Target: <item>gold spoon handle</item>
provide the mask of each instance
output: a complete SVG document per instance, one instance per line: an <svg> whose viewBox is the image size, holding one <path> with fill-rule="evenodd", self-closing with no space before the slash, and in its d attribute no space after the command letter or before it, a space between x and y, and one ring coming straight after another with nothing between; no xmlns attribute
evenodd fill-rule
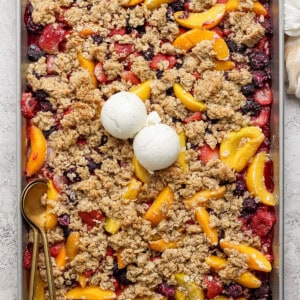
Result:
<svg viewBox="0 0 300 300"><path fill-rule="evenodd" d="M31 271L30 277L29 292L29 300L34 300L35 293L36 280L37 264L38 246L38 230L33 226L31 226L31 227L33 231L33 239L34 237L33 244L32 256Z"/></svg>
<svg viewBox="0 0 300 300"><path fill-rule="evenodd" d="M47 234L43 231L41 231L42 238L44 247L44 251L46 268L47 279L48 283L49 297L50 300L56 300L56 296L54 282L53 276L52 269L51 259L49 251L48 243L46 235Z"/></svg>

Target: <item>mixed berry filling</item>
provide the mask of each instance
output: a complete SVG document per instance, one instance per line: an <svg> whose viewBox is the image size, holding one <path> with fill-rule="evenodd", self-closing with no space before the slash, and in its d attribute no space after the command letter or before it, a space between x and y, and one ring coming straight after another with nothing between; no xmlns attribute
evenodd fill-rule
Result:
<svg viewBox="0 0 300 300"><path fill-rule="evenodd" d="M271 143L270 119L273 99L270 63L272 56L272 25L268 1L220 0L122 0L42 1L32 0L25 6L24 21L28 34L27 56L30 62L27 72L27 88L21 97L21 111L26 120L27 140L27 163L24 171L28 180L39 177L48 179L48 192L42 199L47 207L45 227L50 246L57 299L176 299L272 299L269 276L273 259L272 245L274 224L276 224L273 173L273 164L269 155ZM145 105L147 112L157 112L162 121L177 132L181 148L177 161L166 169L150 172L143 167L134 154L132 139L122 140L115 138L104 129L100 120L101 109L108 98L121 91L128 91L138 96ZM42 251L38 265L39 289L48 297ZM24 254L24 268L31 271L32 245L29 241Z"/></svg>

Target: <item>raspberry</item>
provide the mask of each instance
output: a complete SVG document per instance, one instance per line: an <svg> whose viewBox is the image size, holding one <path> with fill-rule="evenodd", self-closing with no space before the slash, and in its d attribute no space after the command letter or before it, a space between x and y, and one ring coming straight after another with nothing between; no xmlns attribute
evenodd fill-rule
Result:
<svg viewBox="0 0 300 300"><path fill-rule="evenodd" d="M238 196L242 196L246 190L246 188L247 190L246 185L244 181L236 181L236 188L234 192L234 194Z"/></svg>
<svg viewBox="0 0 300 300"><path fill-rule="evenodd" d="M55 243L57 244L52 245L49 250L51 256L53 257L57 257L62 247L63 247L63 243Z"/></svg>
<svg viewBox="0 0 300 300"><path fill-rule="evenodd" d="M184 10L184 0L178 0L174 2L173 2L170 4L169 5L173 10L175 12Z"/></svg>
<svg viewBox="0 0 300 300"><path fill-rule="evenodd" d="M159 293L167 297L173 297L175 293L175 289L174 287L167 284L167 283L164 282L160 284L157 289L158 293Z"/></svg>
<svg viewBox="0 0 300 300"><path fill-rule="evenodd" d="M270 69L268 68L264 69L266 70L253 71L252 74L252 81L256 88L261 88L264 86L265 82L270 80L272 79L272 75Z"/></svg>
<svg viewBox="0 0 300 300"><path fill-rule="evenodd" d="M245 217L249 216L250 215L255 213L257 209L257 203L256 203L254 198L250 197L248 197L244 199L242 207L242 216Z"/></svg>
<svg viewBox="0 0 300 300"><path fill-rule="evenodd" d="M259 288L255 289L251 289L251 298L249 298L253 300L264 299L269 299L270 293L271 292L269 284L265 282L263 282L261 286Z"/></svg>
<svg viewBox="0 0 300 300"><path fill-rule="evenodd" d="M24 254L23 261L23 267L26 269L31 269L32 257L32 245L30 244L28 245L27 246Z"/></svg>
<svg viewBox="0 0 300 300"><path fill-rule="evenodd" d="M65 227L69 226L70 222L70 216L67 214L63 214L59 216L58 219L58 223L61 227Z"/></svg>
<svg viewBox="0 0 300 300"><path fill-rule="evenodd" d="M265 17L263 22L261 22L262 28L263 26L265 30L265 34L270 37L273 35L273 30L271 18L269 18ZM262 2L261 0L260 2Z"/></svg>
<svg viewBox="0 0 300 300"><path fill-rule="evenodd" d="M35 24L33 21L32 17L33 7L31 3L28 3L26 6L24 16L24 22L26 27L29 32L37 34L38 33L43 29L43 26L39 24Z"/></svg>
<svg viewBox="0 0 300 300"><path fill-rule="evenodd" d="M21 102L21 111L23 116L27 119L31 119L36 113L37 108L38 104L37 100L33 97L31 93L25 93L25 91L22 95Z"/></svg>
<svg viewBox="0 0 300 300"><path fill-rule="evenodd" d="M273 226L276 221L276 217L275 216L272 212L268 211L268 208L264 207L259 207L261 208L258 208L254 216L252 217L250 225L253 232L259 236L262 237L266 236L271 230Z"/></svg>
<svg viewBox="0 0 300 300"><path fill-rule="evenodd" d="M265 68L269 63L269 59L267 55L263 52L259 51L255 51L249 56L250 62L250 66L255 70L257 70Z"/></svg>
<svg viewBox="0 0 300 300"><path fill-rule="evenodd" d="M242 297L244 295L243 290L243 289L240 285L236 284L232 284L225 288L225 289L224 293L231 297L235 298Z"/></svg>
<svg viewBox="0 0 300 300"><path fill-rule="evenodd" d="M220 278L217 276L206 275L204 278L204 283L206 284L207 288L206 296L210 299L214 298L220 294L223 290L224 289L223 284Z"/></svg>

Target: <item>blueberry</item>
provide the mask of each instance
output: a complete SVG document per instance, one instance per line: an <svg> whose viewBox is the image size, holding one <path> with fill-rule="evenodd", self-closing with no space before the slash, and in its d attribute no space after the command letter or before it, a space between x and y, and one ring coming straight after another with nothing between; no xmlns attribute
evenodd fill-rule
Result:
<svg viewBox="0 0 300 300"><path fill-rule="evenodd" d="M236 42L232 40L228 39L227 41L226 39L226 43L228 47L231 52L237 52L238 48L238 46Z"/></svg>
<svg viewBox="0 0 300 300"><path fill-rule="evenodd" d="M252 100L247 100L245 105L241 108L242 113L245 114L249 113L251 117L252 116L255 117L259 115L262 109L261 105L257 102Z"/></svg>
<svg viewBox="0 0 300 300"><path fill-rule="evenodd" d="M43 130L43 133L47 140L48 137L49 138L50 135L55 131L56 131L56 126L51 126L49 130Z"/></svg>
<svg viewBox="0 0 300 300"><path fill-rule="evenodd" d="M73 203L77 201L76 194L73 190L70 189L66 191L66 192L69 202Z"/></svg>
<svg viewBox="0 0 300 300"><path fill-rule="evenodd" d="M166 91L166 95L170 96L173 95L173 88L171 87L172 88L168 88Z"/></svg>
<svg viewBox="0 0 300 300"><path fill-rule="evenodd" d="M79 175L76 170L77 170L76 167L74 167L70 168L70 169L63 172L64 177L67 179L69 184L70 184L74 183L79 182L81 181L81 177Z"/></svg>
<svg viewBox="0 0 300 300"><path fill-rule="evenodd" d="M128 280L126 276L127 270L126 268L120 269L118 268L118 264L116 260L114 260L114 263L112 271L113 271L113 275L118 282L123 285L128 285L133 283L129 280Z"/></svg>
<svg viewBox="0 0 300 300"><path fill-rule="evenodd" d="M108 140L108 138L104 133L101 137L101 142L100 146L102 146L106 144Z"/></svg>
<svg viewBox="0 0 300 300"><path fill-rule="evenodd" d="M140 25L136 27L135 26L135 30L138 32L139 36L142 36L144 33L145 35L146 29L145 25Z"/></svg>
<svg viewBox="0 0 300 300"><path fill-rule="evenodd" d="M34 97L39 101L47 101L49 96L49 94L45 91L40 89L38 90L34 93Z"/></svg>
<svg viewBox="0 0 300 300"><path fill-rule="evenodd" d="M175 291L175 287L173 286L168 285L166 282L164 282L160 284L157 288L157 292L167 297L174 297Z"/></svg>
<svg viewBox="0 0 300 300"><path fill-rule="evenodd" d="M246 185L244 181L236 181L236 188L234 192L234 194L238 196L242 196L246 190L246 188L247 190Z"/></svg>
<svg viewBox="0 0 300 300"><path fill-rule="evenodd" d="M183 0L179 0L175 1L169 4L169 5L173 10L174 12L179 11L180 11L184 10L184 5L185 1Z"/></svg>
<svg viewBox="0 0 300 300"><path fill-rule="evenodd" d="M48 101L43 101L39 103L40 109L41 111L45 112L49 111L54 112L55 110L53 108L52 104Z"/></svg>
<svg viewBox="0 0 300 300"><path fill-rule="evenodd" d="M264 52L258 51L253 51L255 52L251 53L249 57L250 61L250 66L255 70L263 69L268 66L269 62L269 58L268 57Z"/></svg>
<svg viewBox="0 0 300 300"><path fill-rule="evenodd" d="M126 27L126 34L130 34L134 29L132 26L128 25Z"/></svg>
<svg viewBox="0 0 300 300"><path fill-rule="evenodd" d="M243 86L241 90L244 96L245 94L246 98L248 96L250 96L254 94L255 90L256 90L254 85L252 84L248 84L244 86Z"/></svg>
<svg viewBox="0 0 300 300"><path fill-rule="evenodd" d="M243 294L243 289L240 285L236 284L232 284L226 287L225 288L224 293L231 297L235 298L242 297L244 293Z"/></svg>
<svg viewBox="0 0 300 300"><path fill-rule="evenodd" d="M72 231L68 226L66 227L62 227L64 237L67 238L68 238L68 237Z"/></svg>
<svg viewBox="0 0 300 300"><path fill-rule="evenodd" d="M159 80L160 79L163 77L163 73L165 73L161 70L157 70L159 71L156 71L156 76Z"/></svg>
<svg viewBox="0 0 300 300"><path fill-rule="evenodd" d="M144 59L148 61L152 60L152 59L154 56L154 52L152 47L149 47L143 54Z"/></svg>
<svg viewBox="0 0 300 300"><path fill-rule="evenodd" d="M58 223L61 227L65 227L69 226L70 222L70 217L69 215L65 213L65 214L60 215L58 218Z"/></svg>
<svg viewBox="0 0 300 300"><path fill-rule="evenodd" d="M95 44L100 45L103 41L103 37L101 35L97 34L93 34L92 37L94 45Z"/></svg>
<svg viewBox="0 0 300 300"><path fill-rule="evenodd" d="M95 170L100 168L101 167L101 163L97 163L93 160L89 158L85 159L87 160L87 166L89 170L90 173L93 174Z"/></svg>
<svg viewBox="0 0 300 300"><path fill-rule="evenodd" d="M254 300L262 299L269 299L271 292L269 284L265 282L263 282L261 286L259 288L255 289L251 289L251 298L249 298Z"/></svg>
<svg viewBox="0 0 300 300"><path fill-rule="evenodd" d="M32 61L37 61L42 57L44 53L41 48L40 48L36 45L35 44L31 44L28 48L27 50L27 54L28 58Z"/></svg>
<svg viewBox="0 0 300 300"><path fill-rule="evenodd" d="M255 213L257 209L257 203L256 203L254 198L250 197L248 197L244 199L242 206L242 213L241 211L242 216L246 217L250 215Z"/></svg>

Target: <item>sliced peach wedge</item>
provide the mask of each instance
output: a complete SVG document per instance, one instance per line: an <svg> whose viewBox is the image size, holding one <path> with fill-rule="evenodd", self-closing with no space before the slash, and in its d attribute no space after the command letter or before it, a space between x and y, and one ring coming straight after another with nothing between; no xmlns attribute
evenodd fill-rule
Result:
<svg viewBox="0 0 300 300"><path fill-rule="evenodd" d="M151 241L150 240L149 245L151 249L156 251L161 252L165 251L167 249L173 249L178 247L177 243L175 242L166 242L162 239L160 239L155 241Z"/></svg>
<svg viewBox="0 0 300 300"><path fill-rule="evenodd" d="M103 290L98 287L87 286L84 288L77 287L68 291L65 297L69 300L74 299L80 299L99 300L105 300L116 299L116 293L108 290Z"/></svg>
<svg viewBox="0 0 300 300"><path fill-rule="evenodd" d="M29 129L29 138L31 147L26 167L26 174L27 176L31 176L37 173L45 162L47 153L47 143L42 131L37 127L33 125L31 125Z"/></svg>
<svg viewBox="0 0 300 300"><path fill-rule="evenodd" d="M150 207L147 211L144 217L144 219L145 219L151 222L153 226L157 225L157 224L167 217L166 216L168 210L172 205L174 201L174 195L172 191L169 187L165 187L156 198Z"/></svg>
<svg viewBox="0 0 300 300"><path fill-rule="evenodd" d="M184 88L179 83L175 83L173 86L174 93L175 95L182 103L186 108L194 112L201 111L205 111L206 109L206 105L202 102L195 99L192 94L184 90Z"/></svg>
<svg viewBox="0 0 300 300"><path fill-rule="evenodd" d="M137 159L136 156L133 156L132 161L133 166L136 177L144 183L148 183L150 180L150 175L148 171L143 167Z"/></svg>
<svg viewBox="0 0 300 300"><path fill-rule="evenodd" d="M195 29L190 30L178 36L173 43L174 46L181 49L188 51L189 50L195 46L200 42L206 40L215 42L213 48L216 54L216 58L219 60L228 60L229 56L229 51L228 47L226 43L216 32L208 30L204 30L199 28L195 28Z"/></svg>
<svg viewBox="0 0 300 300"><path fill-rule="evenodd" d="M148 9L152 10L158 7L163 4L167 4L172 2L175 0L145 0L145 4Z"/></svg>
<svg viewBox="0 0 300 300"><path fill-rule="evenodd" d="M79 232L74 232L76 231L72 232L71 232L67 239L66 246L66 254L68 257L70 261L74 259L77 254L79 245L80 237L80 236Z"/></svg>
<svg viewBox="0 0 300 300"><path fill-rule="evenodd" d="M151 92L151 86L152 80L146 80L146 81L130 89L130 92L136 94L140 99L144 101L148 99L149 99Z"/></svg>
<svg viewBox="0 0 300 300"><path fill-rule="evenodd" d="M181 131L178 135L180 144L180 152L178 156L178 162L181 168L186 175L188 172L188 165L186 161L186 136L184 132L185 131Z"/></svg>
<svg viewBox="0 0 300 300"><path fill-rule="evenodd" d="M55 201L59 201L59 194L54 185L52 180L49 180L47 186L48 184L47 197L46 216L45 225L45 229L48 230L53 229L57 224L58 219L56 213L55 215L52 211L53 206L52 206L51 202Z"/></svg>
<svg viewBox="0 0 300 300"><path fill-rule="evenodd" d="M129 1L123 4L122 5L122 6L127 7L131 7L139 4L143 2L145 0L129 0Z"/></svg>
<svg viewBox="0 0 300 300"><path fill-rule="evenodd" d="M79 63L80 66L88 71L91 77L92 84L95 89L97 86L97 80L94 74L95 64L95 62L87 59L80 53L79 52L77 56Z"/></svg>
<svg viewBox="0 0 300 300"><path fill-rule="evenodd" d="M185 16L185 12L181 11L175 12L174 17L177 23L182 26L184 27L193 29L194 28L201 28L210 29L214 27L220 23L224 16L226 12L226 8L225 4L215 4L213 7L208 10L204 12L198 13L189 13L188 16Z"/></svg>
<svg viewBox="0 0 300 300"><path fill-rule="evenodd" d="M268 15L268 11L266 9L259 1L255 1L253 5L252 10L255 14L260 15L266 16ZM226 3L225 7L227 8L225 8L227 12L237 11L239 8L239 0L230 0Z"/></svg>

